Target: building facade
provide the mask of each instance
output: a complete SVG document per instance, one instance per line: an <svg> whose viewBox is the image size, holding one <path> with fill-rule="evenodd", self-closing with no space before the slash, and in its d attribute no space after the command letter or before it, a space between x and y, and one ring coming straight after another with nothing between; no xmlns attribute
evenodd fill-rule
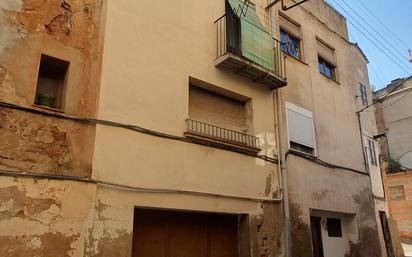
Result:
<svg viewBox="0 0 412 257"><path fill-rule="evenodd" d="M288 11L282 11L278 4L267 9L268 2L261 0L251 3L237 0L189 1L130 1L74 0L52 1L5 0L0 5L0 79L0 256L211 256L216 257L255 256L266 257L289 256L386 256L375 207L382 191L371 186L378 176L377 150L369 141L376 133L373 123L367 116L358 117L365 95L370 93L365 57L356 45L349 42L345 19L322 0L313 0Z"/></svg>
<svg viewBox="0 0 412 257"><path fill-rule="evenodd" d="M384 159L399 164L398 169L412 170L412 144L409 139L412 138L412 86L412 77L407 77L405 78L397 79L395 80L384 88L374 93L374 97L377 104L376 116L380 133L386 133L386 139L382 140L381 149Z"/></svg>
<svg viewBox="0 0 412 257"><path fill-rule="evenodd" d="M393 81L387 86L374 94L376 105L376 114L379 133L387 135L381 141L382 158L389 163L387 178L388 204L391 217L396 220L401 240L407 242L412 241L412 224L410 196L410 172L412 164L412 146L410 140L412 137L411 131L412 127L411 96L412 88L412 77L397 79Z"/></svg>
<svg viewBox="0 0 412 257"><path fill-rule="evenodd" d="M281 33L294 38L299 54L289 51L287 58L288 86L280 90L285 106L280 124L285 124L282 138L288 139L283 142L283 149L289 149L286 160L286 167L288 176L291 228L292 256L369 256L387 256L387 251L379 218L379 212L386 212L386 207L378 156L378 144L373 138L376 133L376 125L373 111L361 111L373 102L366 64L367 60L357 45L349 42L345 18L323 1L310 1L299 7L277 15ZM294 134L302 132L301 127L295 123L296 113L309 118L312 137L308 134L304 139ZM307 252L312 247L313 255Z"/></svg>

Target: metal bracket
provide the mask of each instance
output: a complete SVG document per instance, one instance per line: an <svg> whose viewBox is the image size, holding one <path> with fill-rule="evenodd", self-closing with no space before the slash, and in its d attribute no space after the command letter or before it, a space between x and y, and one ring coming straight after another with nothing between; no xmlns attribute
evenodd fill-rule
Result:
<svg viewBox="0 0 412 257"><path fill-rule="evenodd" d="M266 9L269 9L278 3L281 2L281 8L284 12L285 11L289 10L306 2L310 0L303 0L290 6L286 6L284 3L284 0L275 0L267 6Z"/></svg>

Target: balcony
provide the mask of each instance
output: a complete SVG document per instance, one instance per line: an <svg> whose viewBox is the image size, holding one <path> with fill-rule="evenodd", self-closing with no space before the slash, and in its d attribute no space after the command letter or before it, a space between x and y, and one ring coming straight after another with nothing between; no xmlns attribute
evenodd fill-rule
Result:
<svg viewBox="0 0 412 257"><path fill-rule="evenodd" d="M272 90L286 86L287 82L286 75L286 70L284 54L281 50L281 43L273 37L261 27L259 27L245 19L241 19L229 12L215 21L217 37L217 58L214 63L217 68L233 72L249 79L253 81L264 85Z"/></svg>
<svg viewBox="0 0 412 257"><path fill-rule="evenodd" d="M186 129L185 136L195 141L197 141L207 145L214 146L229 148L242 152L252 154L256 154L262 150L259 147L259 140L257 137L243 133L209 124L198 121L187 119L186 122Z"/></svg>

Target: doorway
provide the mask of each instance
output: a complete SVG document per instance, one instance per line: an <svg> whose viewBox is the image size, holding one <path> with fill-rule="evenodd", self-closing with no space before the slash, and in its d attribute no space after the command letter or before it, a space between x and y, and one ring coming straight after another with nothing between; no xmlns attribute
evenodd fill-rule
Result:
<svg viewBox="0 0 412 257"><path fill-rule="evenodd" d="M323 246L321 228L321 217L319 217L311 216L310 219L311 227L312 243L313 257L324 257Z"/></svg>

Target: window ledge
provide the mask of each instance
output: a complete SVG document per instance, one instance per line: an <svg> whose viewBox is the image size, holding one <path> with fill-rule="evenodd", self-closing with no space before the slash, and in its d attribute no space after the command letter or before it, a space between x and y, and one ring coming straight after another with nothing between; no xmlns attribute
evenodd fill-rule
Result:
<svg viewBox="0 0 412 257"><path fill-rule="evenodd" d="M285 54L286 58L287 59L291 59L296 61L307 66L309 65L309 64L305 62L301 59L293 56L286 52L282 52Z"/></svg>
<svg viewBox="0 0 412 257"><path fill-rule="evenodd" d="M323 74L324 73L319 72L320 75L325 78L329 81L331 81L337 84L337 85L341 85L341 83L334 79L330 78Z"/></svg>
<svg viewBox="0 0 412 257"><path fill-rule="evenodd" d="M65 111L61 109L49 107L47 106L35 104L33 104L33 107L40 108L38 109L43 109L49 111L61 113L65 113Z"/></svg>

